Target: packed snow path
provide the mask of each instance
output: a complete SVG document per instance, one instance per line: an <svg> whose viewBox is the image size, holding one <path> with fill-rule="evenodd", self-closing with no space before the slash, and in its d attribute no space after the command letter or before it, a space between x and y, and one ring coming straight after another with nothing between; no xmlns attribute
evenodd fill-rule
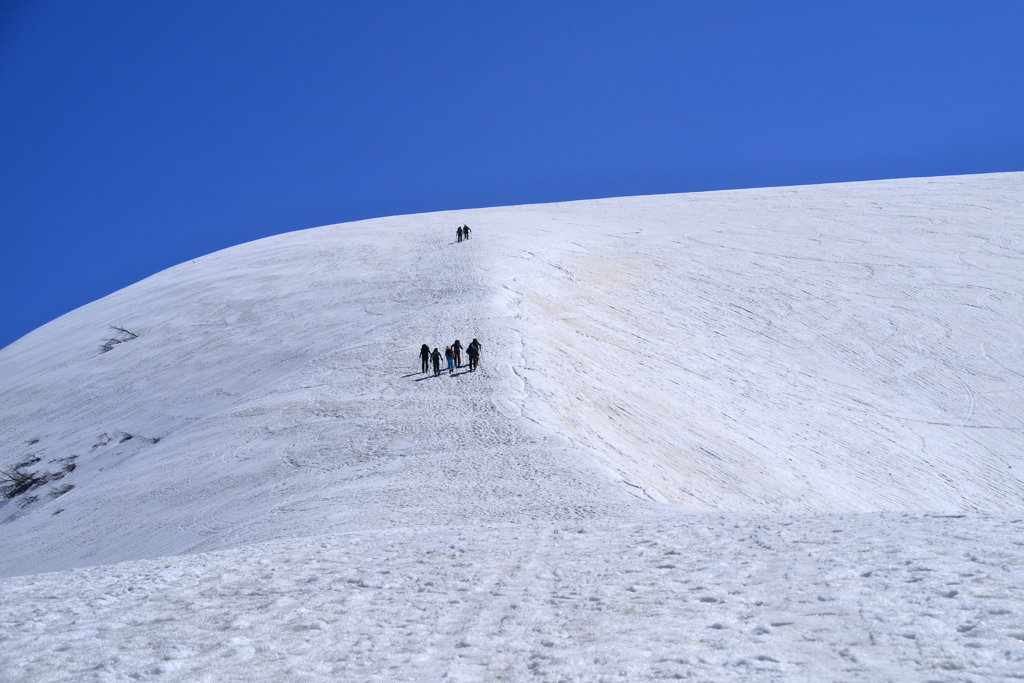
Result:
<svg viewBox="0 0 1024 683"><path fill-rule="evenodd" d="M0 582L0 670L17 680L126 679L276 678L589 680L674 677L816 680L833 671L850 680L1001 680L1021 672L1021 521L1024 461L1024 173L619 199L394 217L281 235L184 263L60 318L0 351L0 468L32 485L0 504L0 575L34 574ZM419 374L418 347L482 340L481 371L434 378ZM469 222L474 238L456 245L453 227ZM226 623L239 631L237 642L210 635ZM680 556L649 565L654 545Z"/></svg>

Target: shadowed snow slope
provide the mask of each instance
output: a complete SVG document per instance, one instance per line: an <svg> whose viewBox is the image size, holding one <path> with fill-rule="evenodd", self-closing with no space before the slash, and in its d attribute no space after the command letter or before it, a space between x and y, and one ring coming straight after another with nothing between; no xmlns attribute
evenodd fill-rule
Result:
<svg viewBox="0 0 1024 683"><path fill-rule="evenodd" d="M296 232L245 244L184 263L61 317L0 351L0 452L5 473L35 477L37 485L2 503L3 572L7 575L206 550L332 531L577 517L657 500L706 511L780 512L1020 510L1024 499L1024 288L1024 174L990 175L626 198L395 217ZM417 349L474 337L483 343L482 371L435 378L418 374ZM473 240L455 244L453 226L466 222L474 228Z"/></svg>

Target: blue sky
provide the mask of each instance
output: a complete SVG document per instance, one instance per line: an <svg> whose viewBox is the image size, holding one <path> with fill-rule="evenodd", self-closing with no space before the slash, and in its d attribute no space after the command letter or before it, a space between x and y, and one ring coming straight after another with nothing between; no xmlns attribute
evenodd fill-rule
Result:
<svg viewBox="0 0 1024 683"><path fill-rule="evenodd" d="M917 176L1024 170L1024 3L995 1L631 2L344 2L6 0L0 3L0 348L57 316L186 259L268 235L331 223L402 213L615 196Z"/></svg>

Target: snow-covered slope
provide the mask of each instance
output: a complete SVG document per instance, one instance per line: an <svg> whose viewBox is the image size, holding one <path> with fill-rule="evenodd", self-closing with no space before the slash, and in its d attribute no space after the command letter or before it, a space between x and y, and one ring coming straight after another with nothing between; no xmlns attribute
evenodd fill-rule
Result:
<svg viewBox="0 0 1024 683"><path fill-rule="evenodd" d="M1024 175L930 179L627 199L552 207L533 225L550 231L540 246L523 245L526 266L510 266L501 284L517 292L515 309L524 318L527 380L540 399L526 402L534 418L570 434L657 499L702 509L759 511L918 510L1019 510L1024 503L1024 190Z"/></svg>
<svg viewBox="0 0 1024 683"><path fill-rule="evenodd" d="M404 216L320 228L259 240L182 264L73 312L0 350L0 470L35 485L0 503L0 575L10 576L129 561L124 565L2 581L0 660L16 680L61 680L61 669L94 671L100 681L128 675L226 679L259 661L271 677L423 678L654 678L672 675L815 677L843 666L866 681L959 669L995 677L1014 670L1024 633L1019 512L1024 508L1024 174L989 175L614 199ZM475 337L484 344L481 370L436 378L420 374L417 349ZM156 621L175 604L244 635L210 639L200 627ZM75 622L103 632L111 620L133 628L73 647ZM131 638L205 641L174 653ZM976 624L997 611L1007 623L977 640ZM471 241L455 244L454 227L465 222L475 228ZM296 643L285 657L252 639ZM66 618L46 619L39 611L52 597ZM323 649L338 646L348 655L324 665ZM112 648L123 655L96 670L94 660ZM879 648L859 661L850 648L866 642ZM815 621L778 638L786 622ZM278 567L279 587L264 574L267 563ZM180 601L156 604L170 585ZM797 605L836 602L828 613ZM267 595L298 590L291 603ZM918 595L926 569L935 585ZM49 660L33 653L61 646Z"/></svg>

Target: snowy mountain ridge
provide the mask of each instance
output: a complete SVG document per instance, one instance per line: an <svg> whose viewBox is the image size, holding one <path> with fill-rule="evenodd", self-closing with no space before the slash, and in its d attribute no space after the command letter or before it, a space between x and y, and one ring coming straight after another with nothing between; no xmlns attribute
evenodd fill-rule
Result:
<svg viewBox="0 0 1024 683"><path fill-rule="evenodd" d="M134 674L194 681L214 670L222 681L261 661L279 676L373 680L506 677L644 679L680 672L713 678L746 675L812 680L843 662L858 681L965 669L996 678L1014 670L1024 632L1019 533L1024 497L1024 330L1020 264L1024 254L1024 173L1013 173L582 201L382 218L279 235L183 263L53 321L0 351L0 468L9 479L0 511L0 573L8 599L0 618L12 635L0 649L13 680L64 680L56 669L84 667L99 651L81 645L34 666L24 654L74 637L68 621L44 626L32 608L50 594L85 623L111 623L107 606L143 620L142 635L94 636L143 654L105 663L96 680ZM481 369L437 378L419 373L418 348L477 337L484 344ZM878 631L876 658L843 655L863 645L868 623L893 611L936 644L909 659L898 622ZM916 563L930 564L928 600L961 610L923 627ZM993 609L1015 621L982 637L958 617ZM221 624L209 632L150 620L185 608ZM967 573L1001 596L998 606L968 606ZM174 652L133 641L148 634L210 643ZM806 601L837 602L835 619L790 613ZM310 593L274 606L260 599L280 589ZM245 635L234 644L211 634L231 625ZM325 664L308 644L346 652ZM276 641L294 647L286 657L254 643ZM829 634L827 646L800 644L814 631ZM964 562L1005 568L989 573L961 571ZM456 243L455 226L472 225L472 240ZM894 587L884 600L861 585ZM430 616L401 631L416 609ZM264 567L296 567L269 579ZM789 624L801 624L800 635L780 636ZM335 618L297 617L312 608ZM564 597L565 614L545 606Z"/></svg>

